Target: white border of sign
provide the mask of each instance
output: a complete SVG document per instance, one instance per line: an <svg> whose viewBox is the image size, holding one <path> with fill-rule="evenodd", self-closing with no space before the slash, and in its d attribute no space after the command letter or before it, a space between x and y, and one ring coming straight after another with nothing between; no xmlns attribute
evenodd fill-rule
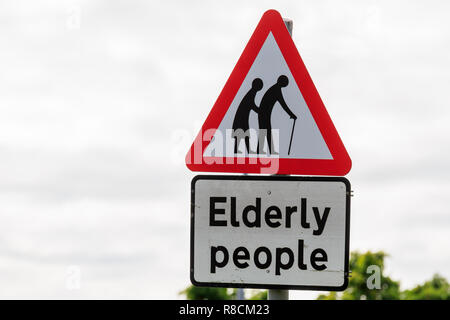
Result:
<svg viewBox="0 0 450 320"><path fill-rule="evenodd" d="M191 212L190 263L190 278L192 283L196 286L221 287L240 288L254 288L277 289L312 290L335 291L342 291L346 289L348 285L349 267L349 248L350 226L350 199L351 188L350 183L345 177L312 177L290 176L253 176L231 175L197 175L192 179L191 186ZM344 281L343 285L338 287L301 285L274 285L247 283L221 283L199 282L194 279L194 265L195 217L195 185L198 180L235 180L266 181L322 181L343 182L346 187L345 229L345 252Z"/></svg>

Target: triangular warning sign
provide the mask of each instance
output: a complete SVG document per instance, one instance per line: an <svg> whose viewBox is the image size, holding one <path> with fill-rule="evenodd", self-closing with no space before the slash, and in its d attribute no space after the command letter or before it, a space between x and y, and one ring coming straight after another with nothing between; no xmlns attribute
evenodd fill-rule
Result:
<svg viewBox="0 0 450 320"><path fill-rule="evenodd" d="M187 167L193 171L216 172L255 173L317 175L330 175L343 176L351 170L351 160L304 65L280 14L274 10L269 10L264 14L200 131L186 157Z"/></svg>

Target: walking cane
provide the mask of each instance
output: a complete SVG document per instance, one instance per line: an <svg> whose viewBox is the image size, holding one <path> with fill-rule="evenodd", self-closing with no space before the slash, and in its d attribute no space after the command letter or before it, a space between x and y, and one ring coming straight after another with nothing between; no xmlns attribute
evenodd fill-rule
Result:
<svg viewBox="0 0 450 320"><path fill-rule="evenodd" d="M288 151L288 155L290 155L291 148L293 136L295 126L296 120L297 119L294 119L293 126L292 125L292 130L291 134L289 147Z"/></svg>

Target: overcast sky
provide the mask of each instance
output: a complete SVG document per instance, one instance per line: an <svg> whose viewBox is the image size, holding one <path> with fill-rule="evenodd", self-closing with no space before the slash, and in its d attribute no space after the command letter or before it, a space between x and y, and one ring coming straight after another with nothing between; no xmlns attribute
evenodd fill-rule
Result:
<svg viewBox="0 0 450 320"><path fill-rule="evenodd" d="M293 39L353 161L353 168L347 177L353 185L350 250L383 250L391 255L387 262L387 273L407 288L432 277L436 271L450 279L450 213L448 207L450 184L450 113L449 109L450 61L450 1L159 1L11 1L0 1L0 298L180 298L177 293L189 284L189 207L190 181L195 174L184 166L184 156L221 90L264 11L273 8L294 21ZM314 298L317 292L292 292L291 298ZM80 289L71 282L76 275L81 275Z"/></svg>

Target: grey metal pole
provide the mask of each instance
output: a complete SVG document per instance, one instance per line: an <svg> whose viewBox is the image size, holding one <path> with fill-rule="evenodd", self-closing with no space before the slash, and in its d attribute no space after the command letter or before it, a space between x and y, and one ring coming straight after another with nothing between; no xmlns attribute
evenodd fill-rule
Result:
<svg viewBox="0 0 450 320"><path fill-rule="evenodd" d="M269 289L268 292L268 300L289 300L289 290L285 290Z"/></svg>
<svg viewBox="0 0 450 320"><path fill-rule="evenodd" d="M288 30L288 31L292 37L293 27L293 20L285 18L283 18L283 20Z"/></svg>
<svg viewBox="0 0 450 320"><path fill-rule="evenodd" d="M242 288L237 288L236 295L236 300L245 300L245 296L244 289Z"/></svg>
<svg viewBox="0 0 450 320"><path fill-rule="evenodd" d="M289 290L285 290L269 289L268 292L268 300L289 300ZM285 24L291 36L292 36L293 26L293 22L291 19L287 19L283 18Z"/></svg>

